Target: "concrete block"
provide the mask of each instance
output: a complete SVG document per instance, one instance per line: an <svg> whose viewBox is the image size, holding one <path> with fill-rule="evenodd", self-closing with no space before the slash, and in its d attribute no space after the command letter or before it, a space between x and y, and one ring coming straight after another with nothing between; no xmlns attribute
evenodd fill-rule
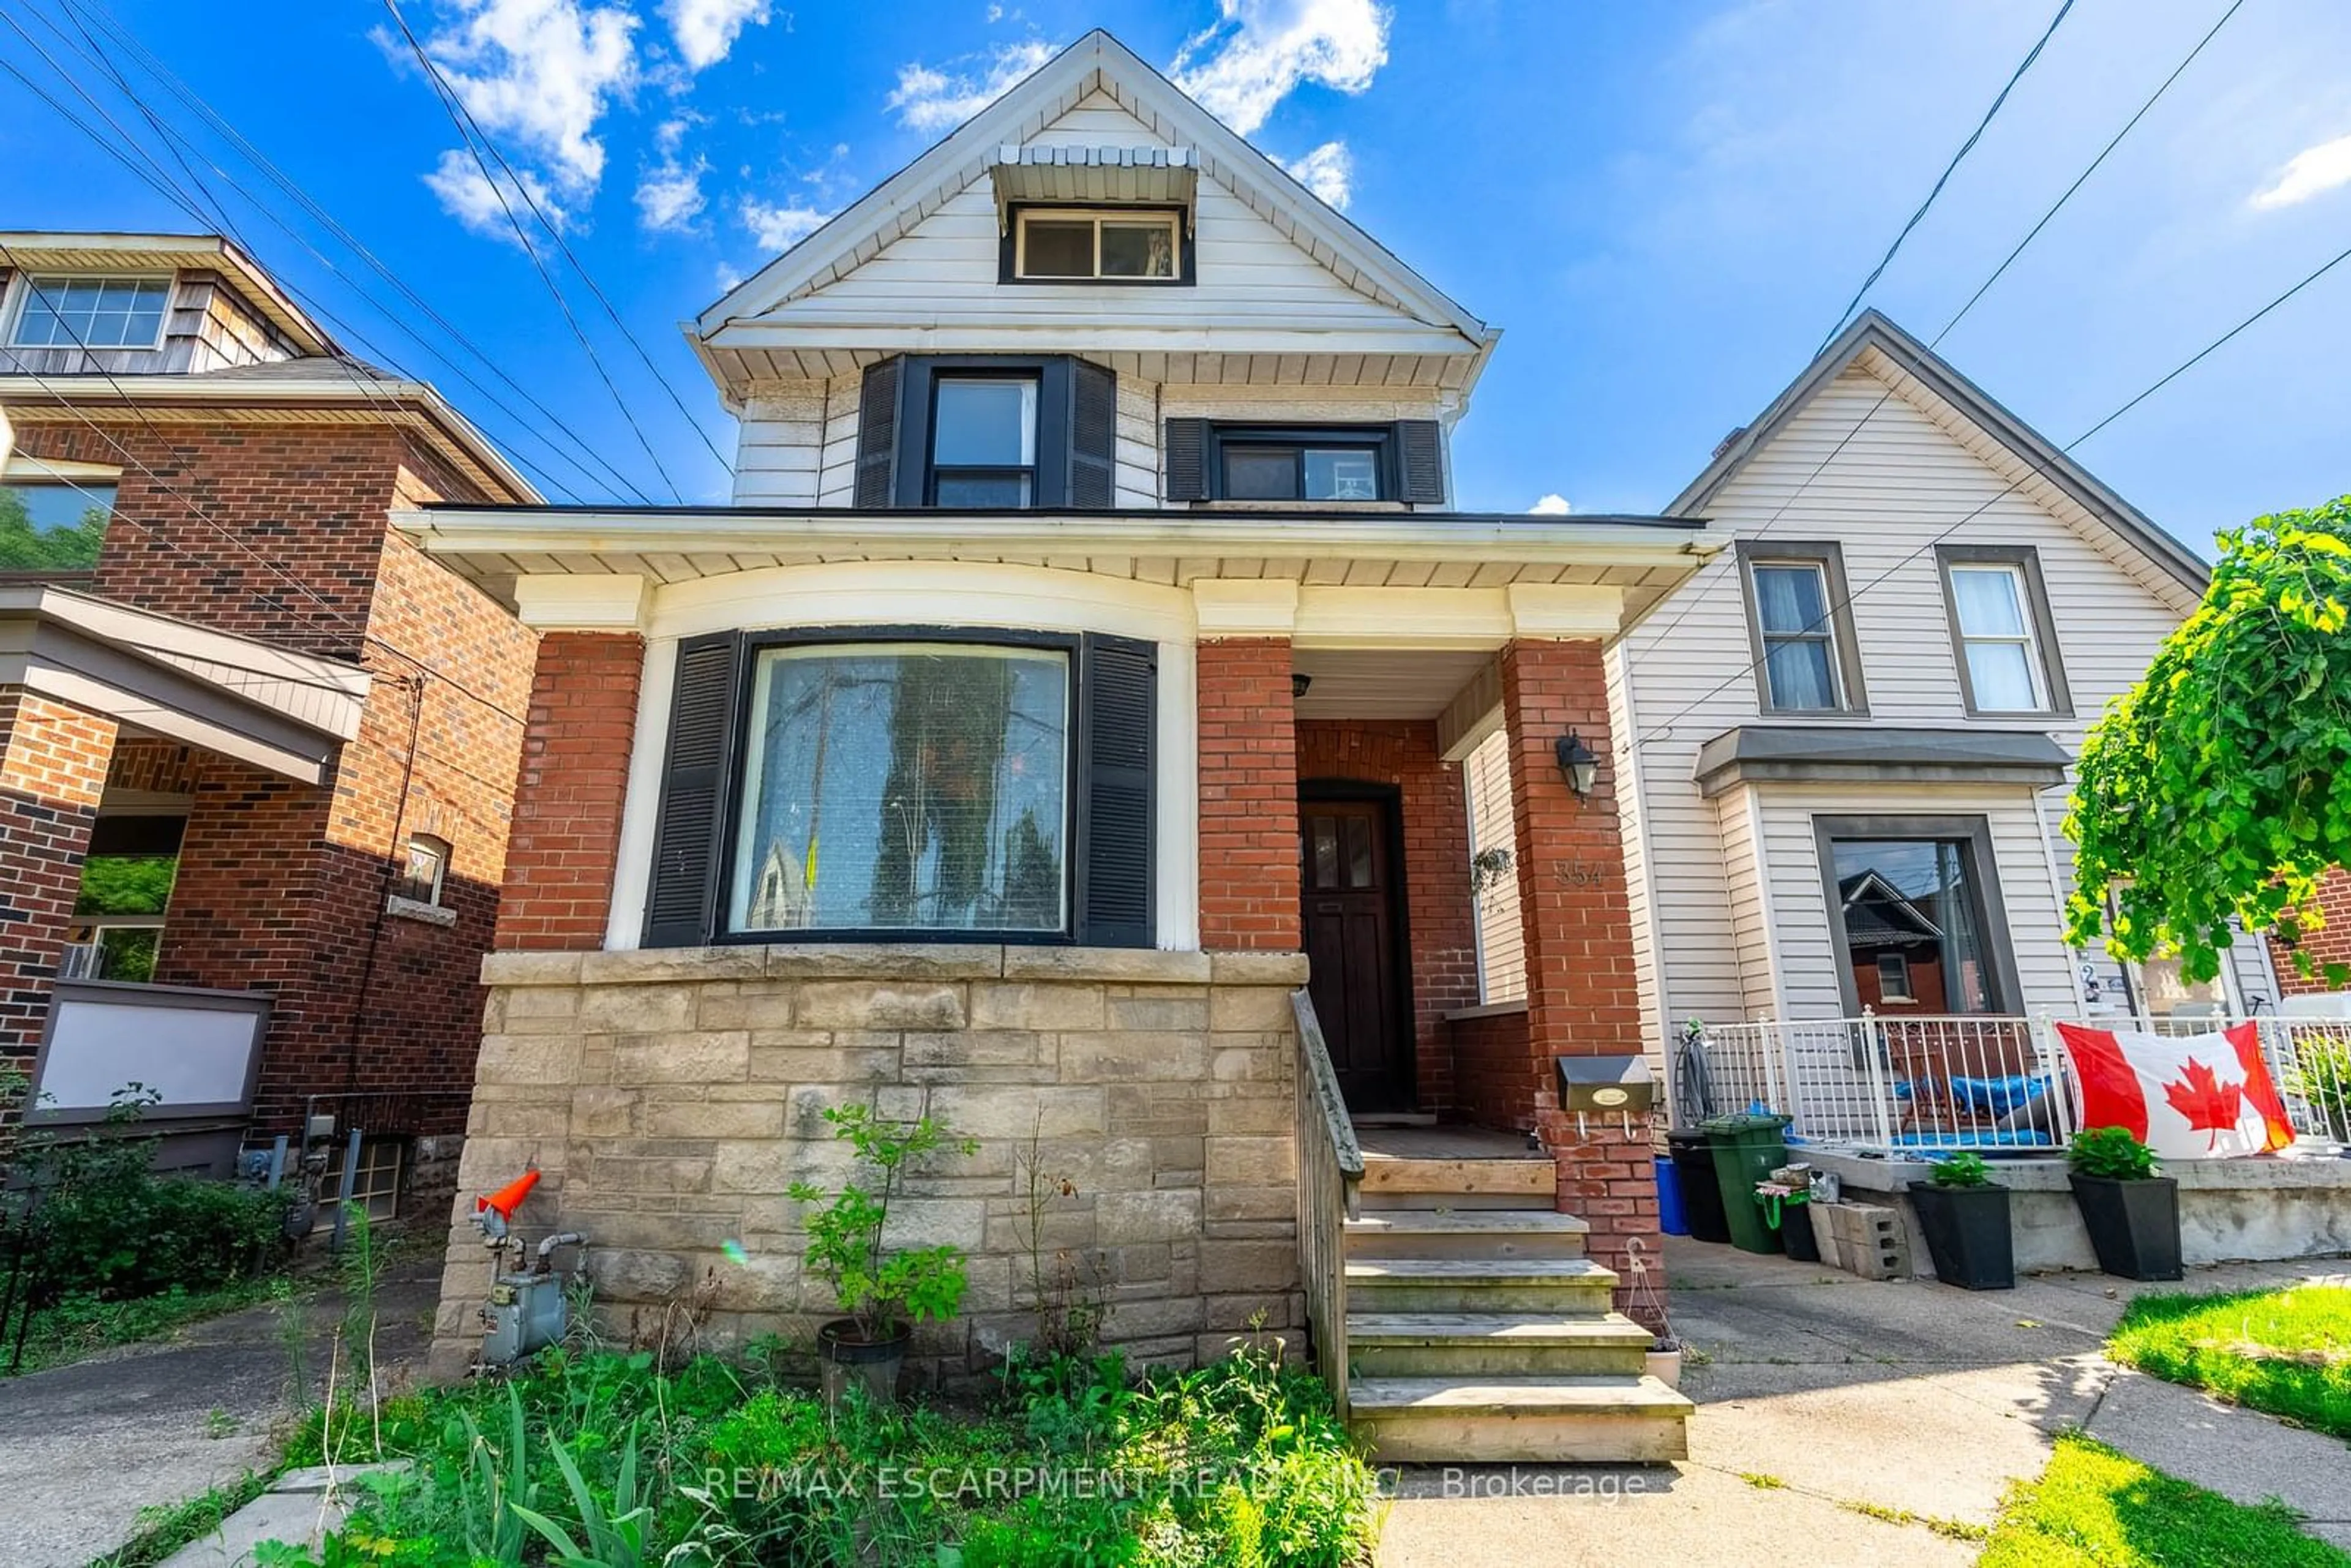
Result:
<svg viewBox="0 0 2351 1568"><path fill-rule="evenodd" d="M1097 1087L1032 1088L1023 1085L942 1085L931 1093L931 1113L959 1134L987 1140L1001 1139L1023 1142L1036 1134L1047 1139L1066 1139L1104 1133L1107 1125L1104 1092Z"/></svg>
<svg viewBox="0 0 2351 1568"><path fill-rule="evenodd" d="M1127 1031L1099 1033L1067 1033L1060 1037L1063 1078L1072 1082L1127 1082L1155 1080L1196 1080L1205 1076L1206 1049L1197 1034Z"/></svg>
<svg viewBox="0 0 2351 1568"><path fill-rule="evenodd" d="M1207 954L1165 952L1143 949L1059 947L1038 946L1005 948L1003 976L1006 979L1066 979L1160 984L1205 984L1210 979L1210 961Z"/></svg>
<svg viewBox="0 0 2351 1568"><path fill-rule="evenodd" d="M1247 1031L1284 1033L1295 1028L1295 1013L1288 990L1268 987L1217 984L1209 994L1209 1028L1217 1031Z"/></svg>
<svg viewBox="0 0 2351 1568"><path fill-rule="evenodd" d="M674 1252L632 1248L590 1246L587 1269L596 1292L600 1298L617 1302L645 1303L664 1301L685 1289L693 1275L686 1259Z"/></svg>
<svg viewBox="0 0 2351 1568"><path fill-rule="evenodd" d="M764 956L761 949L742 945L590 952L580 955L580 979L584 986L665 982L697 982L759 977L765 971Z"/></svg>
<svg viewBox="0 0 2351 1568"><path fill-rule="evenodd" d="M964 1028L966 1018L962 988L950 984L905 984L857 981L816 981L801 986L795 1016L801 1027L860 1030L945 1030Z"/></svg>
<svg viewBox="0 0 2351 1568"><path fill-rule="evenodd" d="M640 1097L635 1090L599 1086L583 1086L573 1091L569 1119L569 1133L573 1138L625 1138L636 1131L636 1110Z"/></svg>
<svg viewBox="0 0 2351 1568"><path fill-rule="evenodd" d="M1218 987L1239 986L1279 988L1286 1002L1288 991L1305 985L1309 977L1309 962L1304 953L1238 952L1218 952L1211 955L1210 978Z"/></svg>
<svg viewBox="0 0 2351 1568"><path fill-rule="evenodd" d="M581 1047L576 1037L491 1035L483 1040L476 1065L477 1081L501 1084L569 1084L577 1082L580 1074Z"/></svg>
<svg viewBox="0 0 2351 1568"><path fill-rule="evenodd" d="M784 1102L780 1097L767 1101L716 1102L653 1102L644 1107L641 1132L649 1137L697 1137L712 1139L745 1139L780 1138L783 1133Z"/></svg>
<svg viewBox="0 0 2351 1568"><path fill-rule="evenodd" d="M613 1078L622 1085L706 1082L745 1080L748 1075L749 1037L746 1031L700 1031L681 1030L659 1034L626 1037L615 1046Z"/></svg>
<svg viewBox="0 0 2351 1568"><path fill-rule="evenodd" d="M1197 1189L1131 1192L1102 1191L1094 1200L1095 1237L1102 1246L1170 1240L1198 1235L1201 1224L1201 1195Z"/></svg>
<svg viewBox="0 0 2351 1568"><path fill-rule="evenodd" d="M836 979L870 978L898 981L931 979L993 979L1003 974L1003 947L971 944L779 944L764 948L767 975L778 979Z"/></svg>
<svg viewBox="0 0 2351 1568"><path fill-rule="evenodd" d="M1123 990L1113 987L1106 998L1109 1027L1114 1030L1134 1031L1203 1031L1208 1028L1209 1013L1208 991L1203 987L1137 987Z"/></svg>
<svg viewBox="0 0 2351 1568"><path fill-rule="evenodd" d="M691 1031L695 1027L700 988L690 984L617 985L585 988L580 996L580 1024L583 1033L631 1035Z"/></svg>
<svg viewBox="0 0 2351 1568"><path fill-rule="evenodd" d="M792 1025L793 1002L798 988L789 982L758 979L704 986L697 1006L696 1027L705 1030L781 1030Z"/></svg>
<svg viewBox="0 0 2351 1568"><path fill-rule="evenodd" d="M1206 1177L1208 1187L1280 1186L1296 1181L1294 1141L1287 1136L1209 1136L1206 1142Z"/></svg>
<svg viewBox="0 0 2351 1568"><path fill-rule="evenodd" d="M1103 1026L1105 1012L1104 988L1100 985L1078 983L981 982L969 987L969 1018L972 1030L1010 1029L1044 1030L1098 1030Z"/></svg>

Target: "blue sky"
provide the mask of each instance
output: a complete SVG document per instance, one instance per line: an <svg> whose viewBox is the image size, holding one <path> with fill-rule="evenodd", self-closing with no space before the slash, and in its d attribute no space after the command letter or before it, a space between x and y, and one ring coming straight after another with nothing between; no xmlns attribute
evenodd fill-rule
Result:
<svg viewBox="0 0 2351 1568"><path fill-rule="evenodd" d="M675 324L917 152L1051 47L1106 26L1316 187L1505 336L1454 448L1462 506L1515 511L1555 494L1583 512L1659 507L1796 371L2053 12L2056 0L1628 5L1522 0L1233 0L806 5L756 0L402 0L411 23L723 452L732 434ZM2249 0L2173 89L1946 342L1946 356L2043 433L2066 442L2351 241L2351 16L2335 0ZM378 3L240 5L235 26L190 26L184 5L102 0L114 18L475 342L650 494L666 493L459 148L458 136ZM2077 456L2183 538L2350 489L2351 264L2345 265L2079 451ZM1929 338L2220 15L2228 0L2080 0L1869 299ZM526 461L544 454L433 350L487 379L439 329L403 312L433 349L402 334L351 283L389 292L117 47L108 47L156 111L204 150L197 164L261 259L402 368L434 381ZM195 225L12 81L0 131L0 226L127 230ZM687 499L723 500L726 474L575 277L564 272L580 321ZM101 0L23 0L12 13L126 127L161 146L118 91L46 26ZM89 115L21 36L0 29L0 55ZM611 495L549 459L542 466L589 500ZM328 260L276 226L251 191Z"/></svg>

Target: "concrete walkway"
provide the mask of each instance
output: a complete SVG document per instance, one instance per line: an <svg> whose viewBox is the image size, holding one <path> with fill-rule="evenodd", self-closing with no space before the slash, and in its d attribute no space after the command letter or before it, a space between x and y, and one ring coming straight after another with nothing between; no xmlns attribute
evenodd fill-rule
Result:
<svg viewBox="0 0 2351 1568"><path fill-rule="evenodd" d="M165 1344L131 1348L101 1359L0 1382L0 1561L15 1568L76 1568L119 1548L141 1529L141 1511L178 1504L274 1460L285 1436L292 1362L276 1308L265 1305L192 1326ZM438 1257L422 1257L390 1268L378 1291L380 1367L421 1366L441 1271ZM309 1369L315 1386L324 1383L329 1343L344 1307L330 1294L308 1303Z"/></svg>
<svg viewBox="0 0 2351 1568"><path fill-rule="evenodd" d="M1403 1474L1380 1552L1383 1568L1489 1564L1620 1566L1630 1548L1652 1563L1713 1561L1971 1564L1980 1544L1930 1525L1989 1526L2011 1482L2040 1473L2053 1432L2078 1427L2151 1464L2245 1502L2274 1493L2312 1518L2311 1531L2351 1546L2339 1523L2351 1511L2351 1452L2343 1445L2116 1368L2100 1350L2130 1295L2141 1291L2252 1288L2343 1276L2339 1260L2193 1270L2184 1284L2152 1287L2087 1273L2031 1277L2012 1291L1971 1293L1928 1282L1874 1283L1823 1268L1669 1238L1670 1306L1679 1333L1708 1358L1686 1371L1683 1389L1699 1403L1686 1463L1655 1468L1411 1469Z"/></svg>

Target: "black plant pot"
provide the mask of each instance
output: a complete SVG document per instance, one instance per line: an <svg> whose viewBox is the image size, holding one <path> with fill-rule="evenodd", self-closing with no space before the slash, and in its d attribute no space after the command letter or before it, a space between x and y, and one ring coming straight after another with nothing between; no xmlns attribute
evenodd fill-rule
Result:
<svg viewBox="0 0 2351 1568"><path fill-rule="evenodd" d="M2102 1270L2109 1274L2139 1281L2178 1281L2183 1279L2177 1183L2170 1177L2127 1179L2071 1174L2068 1178Z"/></svg>
<svg viewBox="0 0 2351 1568"><path fill-rule="evenodd" d="M820 1391L828 1410L836 1409L852 1383L861 1387L869 1403L883 1406L893 1405L912 1329L910 1323L893 1323L882 1338L869 1341L862 1337L855 1319L844 1318L823 1322L817 1334Z"/></svg>
<svg viewBox="0 0 2351 1568"><path fill-rule="evenodd" d="M1965 1187L1939 1186L1926 1181L1912 1181L1907 1186L1937 1278L1947 1284L1975 1291L2012 1289L2015 1282L2009 1188L1995 1185Z"/></svg>

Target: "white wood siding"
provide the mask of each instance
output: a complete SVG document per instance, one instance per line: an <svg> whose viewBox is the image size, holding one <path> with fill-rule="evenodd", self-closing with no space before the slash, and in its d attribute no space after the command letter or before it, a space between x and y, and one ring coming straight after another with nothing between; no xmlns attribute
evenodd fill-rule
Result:
<svg viewBox="0 0 2351 1568"><path fill-rule="evenodd" d="M2113 532L2038 481L2008 488L2031 470L1872 352L1834 382L1768 442L1705 508L1717 524L1749 538L1838 541L1843 552L1871 717L1854 723L2045 731L2073 754L2105 701L2137 681L2163 637L2193 608L2194 594L2129 550ZM1762 785L1752 851L1747 810L1701 799L1691 776L1698 746L1713 735L1761 720L1738 562L1727 551L1691 579L1627 639L1623 651L1643 795L1640 827L1655 904L1651 920L1663 977L1653 1004L1655 1029L1688 1015L1726 1017L1784 1007L1791 1017L1841 1011L1809 816L1912 810L1992 817L2001 887L2029 1006L2072 1007L2074 959L2062 942L2063 879L2070 876L2072 848L2058 833L2065 791L2049 790L2041 812L2053 841L2045 850L2029 797L2015 789L1828 794ZM2037 550L2074 710L2070 719L1970 719L1965 713L1933 543L1949 529L1947 543L2030 546ZM1740 861L1751 858L1762 886L1746 886ZM1761 961L1775 983L1759 987L1751 969Z"/></svg>
<svg viewBox="0 0 2351 1568"><path fill-rule="evenodd" d="M1523 999L1527 994L1518 869L1515 864L1480 896L1478 913L1478 938L1481 1004ZM1464 763L1472 857L1492 846L1516 852L1515 821L1509 772L1510 743L1506 731L1498 728L1475 747Z"/></svg>

